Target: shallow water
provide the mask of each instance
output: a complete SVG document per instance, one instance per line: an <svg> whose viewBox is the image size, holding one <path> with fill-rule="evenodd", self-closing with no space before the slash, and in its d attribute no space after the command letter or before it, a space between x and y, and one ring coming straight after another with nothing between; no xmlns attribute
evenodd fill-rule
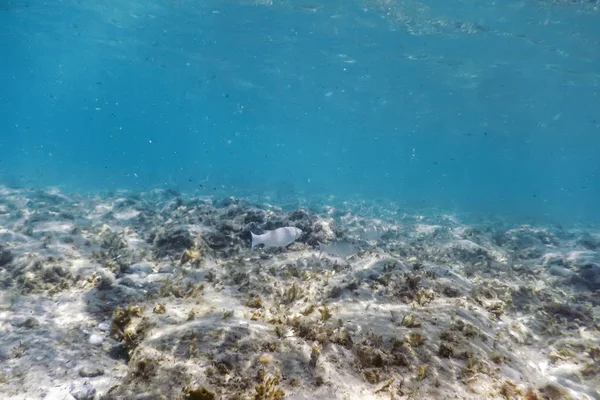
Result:
<svg viewBox="0 0 600 400"><path fill-rule="evenodd" d="M497 213L509 218L536 217L563 221L598 219L600 126L597 116L599 73L598 5L594 2L548 1L473 2L365 1L307 3L299 1L231 1L219 2L165 1L35 2L4 1L0 15L4 31L0 36L2 93L0 181L10 185L24 187L58 186L71 191L166 188L210 194L264 196L273 193L287 201L312 194L392 200L402 206Z"/></svg>
<svg viewBox="0 0 600 400"><path fill-rule="evenodd" d="M0 320L0 397L10 399L407 399L411 398L508 399L600 399L600 212L600 121L598 117L600 74L600 7L597 1L417 1L383 0L311 2L280 0L194 2L190 0L37 2L8 0L0 5ZM284 227L297 227L298 236L287 246L251 249L251 236Z"/></svg>

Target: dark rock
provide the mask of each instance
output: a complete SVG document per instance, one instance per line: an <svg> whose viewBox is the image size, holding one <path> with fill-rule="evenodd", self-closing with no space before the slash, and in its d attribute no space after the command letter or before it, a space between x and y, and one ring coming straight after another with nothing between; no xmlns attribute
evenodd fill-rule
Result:
<svg viewBox="0 0 600 400"><path fill-rule="evenodd" d="M180 255L181 252L193 246L194 242L190 233L185 227L175 227L165 230L154 237L154 245L156 248L157 255L160 257L167 255Z"/></svg>
<svg viewBox="0 0 600 400"><path fill-rule="evenodd" d="M205 236L204 239L210 248L218 250L226 248L231 242L231 240L229 236L225 234L218 232L214 232Z"/></svg>
<svg viewBox="0 0 600 400"><path fill-rule="evenodd" d="M483 262L490 263L493 259L489 252L486 248L479 246L472 242L465 240L453 244L449 249L449 254L456 260L460 261L464 263L469 263L474 264L478 262Z"/></svg>
<svg viewBox="0 0 600 400"><path fill-rule="evenodd" d="M290 214L288 218L292 221L295 221L308 218L308 214L306 211L302 210L296 210L291 213Z"/></svg>
<svg viewBox="0 0 600 400"><path fill-rule="evenodd" d="M71 212L65 211L61 211L59 215L60 218L68 220L75 220L75 215Z"/></svg>
<svg viewBox="0 0 600 400"><path fill-rule="evenodd" d="M239 232L243 229L242 228L241 226L230 221L226 221L221 223L217 226L217 230L223 233Z"/></svg>
<svg viewBox="0 0 600 400"><path fill-rule="evenodd" d="M579 268L579 275L583 280L587 284L591 290L600 290L600 266L594 263L589 263L584 265Z"/></svg>
<svg viewBox="0 0 600 400"><path fill-rule="evenodd" d="M287 225L284 221L280 220L269 220L271 221L267 221L263 227L263 231L274 230L283 227L287 226ZM264 233L265 232L260 232L260 234ZM258 232L253 232L256 233Z"/></svg>
<svg viewBox="0 0 600 400"><path fill-rule="evenodd" d="M115 283L115 279L113 275L107 271L100 271L97 283L97 289L100 290L110 290L114 284Z"/></svg>
<svg viewBox="0 0 600 400"><path fill-rule="evenodd" d="M568 265L568 262L566 261L562 255L556 254L546 254L543 259L543 263L545 267L557 266L564 267Z"/></svg>
<svg viewBox="0 0 600 400"><path fill-rule="evenodd" d="M262 224L265 220L265 216L264 212L255 210L248 210L244 218L244 224L248 224L253 223Z"/></svg>
<svg viewBox="0 0 600 400"><path fill-rule="evenodd" d="M530 248L526 249L521 250L523 251L517 252L518 257L522 259L529 260L539 258L543 256L544 252L539 248Z"/></svg>
<svg viewBox="0 0 600 400"><path fill-rule="evenodd" d="M0 245L0 267L3 267L11 263L14 258L14 257L11 251L7 249Z"/></svg>
<svg viewBox="0 0 600 400"><path fill-rule="evenodd" d="M64 278L68 278L69 274L68 270L63 267L59 265L53 265L48 267L44 268L41 274L41 278L44 282L49 283L59 283Z"/></svg>
<svg viewBox="0 0 600 400"><path fill-rule="evenodd" d="M36 318L30 317L27 318L23 317L18 317L11 321L11 325L18 327L27 329L31 329L35 328L40 325Z"/></svg>
<svg viewBox="0 0 600 400"><path fill-rule="evenodd" d="M438 351L438 355L443 358L451 358L453 355L453 347L449 344L445 343L441 343Z"/></svg>
<svg viewBox="0 0 600 400"><path fill-rule="evenodd" d="M544 306L544 310L550 314L558 318L564 318L569 321L577 319L581 321L588 321L592 320L591 311L585 308L580 305L574 304L567 304L555 302L551 302Z"/></svg>
<svg viewBox="0 0 600 400"><path fill-rule="evenodd" d="M244 208L237 205L230 207L225 214L221 216L221 219L227 219L229 220L242 215L246 213L245 209Z"/></svg>
<svg viewBox="0 0 600 400"><path fill-rule="evenodd" d="M111 348L108 353L110 357L116 360L124 360L125 362L129 362L130 360L130 356L126 346L124 343L119 343Z"/></svg>
<svg viewBox="0 0 600 400"><path fill-rule="evenodd" d="M331 290L329 296L331 298L336 299L334 298L339 298L343 292L343 290L342 288L338 286L334 286Z"/></svg>
<svg viewBox="0 0 600 400"><path fill-rule="evenodd" d="M449 285L444 285L442 289L442 293L446 296L452 298L460 297L462 294L460 290L459 289Z"/></svg>

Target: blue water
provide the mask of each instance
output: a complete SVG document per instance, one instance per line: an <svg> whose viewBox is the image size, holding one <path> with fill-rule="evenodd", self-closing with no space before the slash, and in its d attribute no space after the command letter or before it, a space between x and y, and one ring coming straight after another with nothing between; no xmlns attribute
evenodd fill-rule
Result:
<svg viewBox="0 0 600 400"><path fill-rule="evenodd" d="M318 195L395 201L400 206L482 212L517 218L531 217L565 221L600 221L600 5L593 1L376 1L216 1L162 0L61 1L3 0L0 13L0 183L25 187L57 186L68 191L143 190L164 187L207 194L305 196Z"/></svg>

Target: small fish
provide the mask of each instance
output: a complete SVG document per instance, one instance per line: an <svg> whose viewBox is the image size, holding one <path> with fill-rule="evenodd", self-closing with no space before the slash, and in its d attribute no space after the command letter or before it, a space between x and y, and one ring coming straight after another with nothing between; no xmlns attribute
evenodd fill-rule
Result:
<svg viewBox="0 0 600 400"><path fill-rule="evenodd" d="M302 230L295 227L284 227L269 231L261 235L257 235L251 232L252 242L251 248L254 248L262 243L265 248L286 246L292 243L302 235Z"/></svg>
<svg viewBox="0 0 600 400"><path fill-rule="evenodd" d="M384 229L376 226L367 226L359 231L359 234L360 238L368 241L372 241L377 240L385 233Z"/></svg>
<svg viewBox="0 0 600 400"><path fill-rule="evenodd" d="M352 255L356 254L358 249L350 241L337 241L326 244L319 242L319 248L320 252L324 253L331 256L344 258L345 259Z"/></svg>

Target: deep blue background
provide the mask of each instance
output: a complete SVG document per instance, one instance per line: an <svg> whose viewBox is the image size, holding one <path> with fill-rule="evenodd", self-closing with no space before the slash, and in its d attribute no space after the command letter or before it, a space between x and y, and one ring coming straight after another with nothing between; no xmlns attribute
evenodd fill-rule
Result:
<svg viewBox="0 0 600 400"><path fill-rule="evenodd" d="M58 186L68 190L148 189L158 187L236 194L335 195L339 201L350 196L393 200L402 205L491 212L514 217L532 216L563 220L600 220L600 12L597 5L532 1L318 1L273 1L273 5L234 1L13 1L0 4L0 182L18 186Z"/></svg>

